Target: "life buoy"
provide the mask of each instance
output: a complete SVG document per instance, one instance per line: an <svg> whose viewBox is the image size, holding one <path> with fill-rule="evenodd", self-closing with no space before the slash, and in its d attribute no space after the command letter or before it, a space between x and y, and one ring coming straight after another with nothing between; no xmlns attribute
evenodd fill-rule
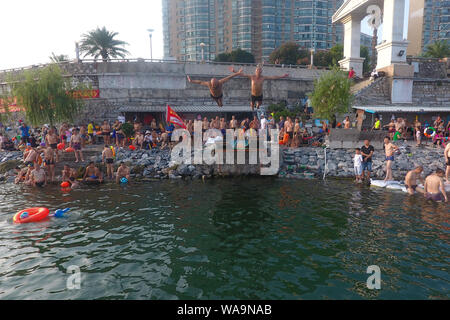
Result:
<svg viewBox="0 0 450 320"><path fill-rule="evenodd" d="M436 132L436 131L434 127L427 127L424 131L424 133L425 137L430 138L435 136ZM433 132L430 134L426 131L430 130Z"/></svg>
<svg viewBox="0 0 450 320"><path fill-rule="evenodd" d="M40 221L46 218L49 214L49 210L48 208L40 207L34 207L32 208L28 208L20 211L14 215L13 220L14 223L27 223Z"/></svg>

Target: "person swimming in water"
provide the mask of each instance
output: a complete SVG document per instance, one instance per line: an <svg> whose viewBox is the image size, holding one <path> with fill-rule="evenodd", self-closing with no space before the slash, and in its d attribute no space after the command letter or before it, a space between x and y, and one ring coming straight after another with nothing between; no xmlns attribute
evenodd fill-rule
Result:
<svg viewBox="0 0 450 320"><path fill-rule="evenodd" d="M228 81L232 78L237 76L241 74L243 70L242 67L239 71L227 77L223 78L219 80L215 78L213 78L209 81L193 80L188 75L187 78L188 82L191 83L203 85L208 87L210 91L211 98L216 102L219 107L223 107L223 84Z"/></svg>
<svg viewBox="0 0 450 320"><path fill-rule="evenodd" d="M262 76L262 66L259 64L255 70L255 75L243 74L240 75L251 80L251 108L254 112L255 102L258 110L262 104L263 98L263 84L265 80L274 80L289 77L289 74L285 74L281 76ZM230 66L229 70L232 72L235 72L234 68Z"/></svg>
<svg viewBox="0 0 450 320"><path fill-rule="evenodd" d="M443 170L438 168L434 173L430 175L425 179L424 190L424 195L426 199L436 201L442 201L446 202L448 201L443 180L445 173Z"/></svg>

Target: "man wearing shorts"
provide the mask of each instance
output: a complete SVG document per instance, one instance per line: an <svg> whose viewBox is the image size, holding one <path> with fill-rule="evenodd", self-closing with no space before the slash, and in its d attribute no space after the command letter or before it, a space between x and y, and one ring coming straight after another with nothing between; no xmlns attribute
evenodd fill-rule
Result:
<svg viewBox="0 0 450 320"><path fill-rule="evenodd" d="M46 184L46 176L45 172L40 166L38 163L35 163L34 170L31 171L31 179L33 186L42 187L44 187Z"/></svg>
<svg viewBox="0 0 450 320"><path fill-rule="evenodd" d="M441 169L437 169L434 173L428 176L425 181L424 188L424 195L426 199L435 201L440 202L442 201L447 202L448 200L445 189L443 179L445 172Z"/></svg>
<svg viewBox="0 0 450 320"><path fill-rule="evenodd" d="M447 143L447 144L444 150L444 155L446 166L446 171L445 175L446 181L448 184L450 181L449 179L450 175L450 143Z"/></svg>
<svg viewBox="0 0 450 320"><path fill-rule="evenodd" d="M363 179L365 175L366 176L368 181L370 181L370 177L372 169L372 158L374 151L374 147L371 145L369 140L365 140L363 145L360 150L361 150L361 155L363 156L362 169L362 173ZM366 172L366 175L363 174Z"/></svg>
<svg viewBox="0 0 450 320"><path fill-rule="evenodd" d="M48 146L48 147L44 149L44 162L48 171L49 178L52 182L54 181L55 169L55 153L52 147L50 146Z"/></svg>
<svg viewBox="0 0 450 320"><path fill-rule="evenodd" d="M414 169L408 172L405 177L405 185L409 194L412 195L417 191L418 192L423 193L423 189L418 187L417 180L419 179L423 181L422 177L421 179L421 174L423 170L423 166L419 166Z"/></svg>
<svg viewBox="0 0 450 320"><path fill-rule="evenodd" d="M255 70L255 75L241 74L242 76L247 78L251 80L251 108L254 112L255 102L258 110L262 104L263 98L263 86L264 80L272 80L285 78L289 76L287 73L281 76L262 76L262 66L259 64ZM234 67L230 67L231 72L235 73Z"/></svg>
<svg viewBox="0 0 450 320"><path fill-rule="evenodd" d="M107 170L107 177L109 177L112 181L113 179L113 175L114 167L113 169L114 163L114 157L113 152L110 146L106 144L102 153L102 162L106 164Z"/></svg>
<svg viewBox="0 0 450 320"><path fill-rule="evenodd" d="M56 162L60 161L59 160L58 149L57 150L58 140L58 136L56 132L54 127L52 127L46 137L46 139L47 145L48 145L55 151L56 155Z"/></svg>
<svg viewBox="0 0 450 320"><path fill-rule="evenodd" d="M392 171L392 164L394 160L394 152L399 148L390 142L390 138L386 136L384 139L385 154L386 158L385 157L386 163L386 176L384 180L385 181L391 181L393 180Z"/></svg>
<svg viewBox="0 0 450 320"><path fill-rule="evenodd" d="M75 128L74 130L73 128L73 135L71 136L70 143L71 146L74 150L76 161L74 162L79 162L79 158L81 158L81 162L84 162L84 160L82 152L82 143L81 139L82 139L79 133L79 129Z"/></svg>

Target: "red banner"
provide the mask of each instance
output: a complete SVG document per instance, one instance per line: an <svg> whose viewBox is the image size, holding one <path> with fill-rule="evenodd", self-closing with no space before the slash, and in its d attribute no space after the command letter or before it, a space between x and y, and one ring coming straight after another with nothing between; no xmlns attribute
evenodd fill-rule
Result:
<svg viewBox="0 0 450 320"><path fill-rule="evenodd" d="M187 129L181 117L168 105L167 106L167 110L166 115L167 113L166 121L167 123L171 123L179 126L185 129Z"/></svg>
<svg viewBox="0 0 450 320"><path fill-rule="evenodd" d="M6 113L6 110L5 106L7 105L9 113L10 112L15 112L24 111L23 107L17 106L17 98L15 98L11 101L4 101L1 97L0 99L0 113Z"/></svg>

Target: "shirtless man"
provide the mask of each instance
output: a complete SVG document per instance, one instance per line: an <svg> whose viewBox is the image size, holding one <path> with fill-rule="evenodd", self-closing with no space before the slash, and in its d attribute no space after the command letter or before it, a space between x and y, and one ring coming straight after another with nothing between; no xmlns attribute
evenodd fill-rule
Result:
<svg viewBox="0 0 450 320"><path fill-rule="evenodd" d="M45 171L42 169L38 163L36 163L34 167L34 170L31 171L31 177L32 185L36 187L43 187L45 186L47 182L46 175Z"/></svg>
<svg viewBox="0 0 450 320"><path fill-rule="evenodd" d="M83 149L85 148L85 144L87 140L88 136L87 135L87 130L85 125L82 125L80 128L80 135L82 139L81 138L82 143L82 147Z"/></svg>
<svg viewBox="0 0 450 320"><path fill-rule="evenodd" d="M144 137L144 136L142 132L137 132L134 139L133 144L141 150L143 149Z"/></svg>
<svg viewBox="0 0 450 320"><path fill-rule="evenodd" d="M406 174L405 179L405 185L407 188L409 195L413 195L416 191L422 193L424 192L423 189L417 186L417 180L420 180L423 184L423 178L422 180L421 174L423 170L423 166L419 166L412 170L411 170Z"/></svg>
<svg viewBox="0 0 450 320"><path fill-rule="evenodd" d="M59 160L59 156L57 147L58 143L58 136L55 130L55 128L51 128L48 133L46 137L46 144L52 148L55 151L56 155L56 162L60 161Z"/></svg>
<svg viewBox="0 0 450 320"><path fill-rule="evenodd" d="M251 105L252 111L254 111L255 103L258 110L262 104L263 98L263 86L264 80L273 80L285 78L289 76L287 73L281 76L262 76L262 66L258 65L255 71L254 75L241 74L242 76L251 79ZM235 72L233 67L229 67L231 72Z"/></svg>
<svg viewBox="0 0 450 320"><path fill-rule="evenodd" d="M50 181L54 182L55 170L55 153L51 146L48 146L48 147L44 149L44 162L46 166L47 169L48 167L48 173Z"/></svg>
<svg viewBox="0 0 450 320"><path fill-rule="evenodd" d="M37 161L39 155L35 149L30 146L27 146L27 150L25 150L24 155L24 159L23 159L26 166L31 166L32 168Z"/></svg>
<svg viewBox="0 0 450 320"><path fill-rule="evenodd" d="M256 115L255 115L249 125L251 126L249 127L257 131L258 131L258 130L260 126L259 120L258 119Z"/></svg>
<svg viewBox="0 0 450 320"><path fill-rule="evenodd" d="M81 162L84 162L84 160L82 152L82 146L81 141L82 139L80 133L79 135L79 130L75 128L73 131L73 135L71 137L70 141L70 145L74 150L75 155L76 159L75 163L79 162L79 158L81 158Z"/></svg>
<svg viewBox="0 0 450 320"><path fill-rule="evenodd" d="M449 179L450 175L450 143L447 143L447 144L444 150L444 154L446 165L446 174L445 172L446 182L449 183L450 181Z"/></svg>
<svg viewBox="0 0 450 320"><path fill-rule="evenodd" d="M445 189L443 179L444 175L444 171L441 169L437 169L434 174L429 175L425 180L424 189L424 195L426 199L436 201L443 201L447 202L448 200Z"/></svg>
<svg viewBox="0 0 450 320"><path fill-rule="evenodd" d="M110 144L110 137L111 127L106 120L103 123L102 127L101 125L103 139L105 144Z"/></svg>
<svg viewBox="0 0 450 320"><path fill-rule="evenodd" d="M209 81L191 80L190 76L187 76L187 80L191 83L199 84L208 87L210 91L211 98L216 102L219 107L223 107L223 84L228 81L232 78L242 74L243 69L241 68L239 71L227 77L223 78L219 80L215 78L213 78Z"/></svg>
<svg viewBox="0 0 450 320"><path fill-rule="evenodd" d="M122 162L121 161L120 165L117 170L116 175L116 183L119 183L121 179L121 178L125 177L129 182L130 178L130 169Z"/></svg>
<svg viewBox="0 0 450 320"><path fill-rule="evenodd" d="M399 149L398 148L398 147L391 143L389 137L385 137L384 139L384 143L386 160L386 176L384 180L385 181L389 181L393 180L392 171L392 163L394 160L394 152Z"/></svg>
<svg viewBox="0 0 450 320"><path fill-rule="evenodd" d="M204 118L202 122L202 132L206 132L209 128L209 122L207 118L208 117L204 117Z"/></svg>
<svg viewBox="0 0 450 320"><path fill-rule="evenodd" d="M106 144L102 153L102 162L105 163L106 163L107 171L107 177L108 177L112 180L113 180L114 162L113 152L110 146Z"/></svg>
<svg viewBox="0 0 450 320"><path fill-rule="evenodd" d="M99 183L103 182L102 172L95 166L94 162L90 162L88 166L86 168L85 173L83 177L83 180L89 182L99 182Z"/></svg>
<svg viewBox="0 0 450 320"><path fill-rule="evenodd" d="M234 115L233 115L231 120L230 121L230 129L237 129L238 127L238 123Z"/></svg>

